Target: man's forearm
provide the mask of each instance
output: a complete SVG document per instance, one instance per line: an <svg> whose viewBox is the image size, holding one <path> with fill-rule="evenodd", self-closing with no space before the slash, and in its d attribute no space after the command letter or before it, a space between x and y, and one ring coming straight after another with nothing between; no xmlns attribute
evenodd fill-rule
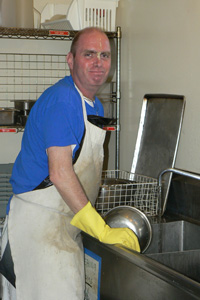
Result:
<svg viewBox="0 0 200 300"><path fill-rule="evenodd" d="M69 171L61 178L55 182L53 182L58 191L62 197L63 199L73 212L76 213L85 206L88 202L87 196L86 195L74 171L72 170Z"/></svg>
<svg viewBox="0 0 200 300"><path fill-rule="evenodd" d="M51 147L47 149L48 158L49 162L49 173L50 179L57 189L63 199L73 212L76 213L85 206L88 202L87 197L80 183L78 178L75 173L72 162L72 153L71 146L64 147Z"/></svg>

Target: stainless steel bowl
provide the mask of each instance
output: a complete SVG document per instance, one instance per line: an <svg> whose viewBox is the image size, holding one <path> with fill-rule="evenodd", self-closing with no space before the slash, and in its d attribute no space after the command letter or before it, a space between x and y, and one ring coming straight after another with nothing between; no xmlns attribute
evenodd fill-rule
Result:
<svg viewBox="0 0 200 300"><path fill-rule="evenodd" d="M119 206L112 209L106 213L105 218L104 216L105 221L110 227L117 228L124 228L128 227L129 228L137 235L142 253L144 253L150 245L152 237L152 230L151 225L148 219L144 213L134 207L126 206Z"/></svg>

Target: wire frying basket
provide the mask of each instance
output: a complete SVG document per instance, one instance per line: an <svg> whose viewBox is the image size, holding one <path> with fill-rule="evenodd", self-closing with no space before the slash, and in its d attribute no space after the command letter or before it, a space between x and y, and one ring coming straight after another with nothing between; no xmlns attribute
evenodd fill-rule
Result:
<svg viewBox="0 0 200 300"><path fill-rule="evenodd" d="M107 171L103 171L102 176L102 183L99 190L99 194L96 202L95 207L99 214L103 216L107 212L111 209L117 206L127 205L132 206L137 208L143 212L148 216L154 216L158 215L159 204L159 196L160 190L157 179L120 170L109 170Z"/></svg>

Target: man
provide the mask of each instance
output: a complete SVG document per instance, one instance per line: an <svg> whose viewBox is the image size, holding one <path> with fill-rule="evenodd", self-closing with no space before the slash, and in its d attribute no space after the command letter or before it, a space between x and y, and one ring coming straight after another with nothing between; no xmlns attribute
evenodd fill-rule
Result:
<svg viewBox="0 0 200 300"><path fill-rule="evenodd" d="M13 260L16 279L16 292L18 300L56 300L77 300L84 299L84 291L85 285L83 251L80 229L105 243L114 244L120 244L135 250L140 251L137 238L132 231L126 228L114 229L109 228L92 206L97 197L101 177L103 157L103 145L105 133L102 129L88 122L87 115L98 115L103 116L103 107L95 95L102 84L106 81L111 65L111 53L109 41L105 33L96 28L86 28L78 33L74 39L67 60L72 76L66 77L45 91L34 105L28 119L22 141L22 147L14 165L11 179L14 195L11 200L8 221L8 236Z"/></svg>

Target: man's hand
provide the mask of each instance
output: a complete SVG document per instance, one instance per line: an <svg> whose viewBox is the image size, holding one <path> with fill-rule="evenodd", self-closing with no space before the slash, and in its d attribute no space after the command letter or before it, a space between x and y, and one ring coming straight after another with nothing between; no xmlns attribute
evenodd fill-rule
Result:
<svg viewBox="0 0 200 300"><path fill-rule="evenodd" d="M135 235L133 231L127 228L110 228L105 222L102 218L92 206L90 202L72 218L71 224L73 225L104 243L111 244L117 244L138 252L140 252L140 247L137 236Z"/></svg>

